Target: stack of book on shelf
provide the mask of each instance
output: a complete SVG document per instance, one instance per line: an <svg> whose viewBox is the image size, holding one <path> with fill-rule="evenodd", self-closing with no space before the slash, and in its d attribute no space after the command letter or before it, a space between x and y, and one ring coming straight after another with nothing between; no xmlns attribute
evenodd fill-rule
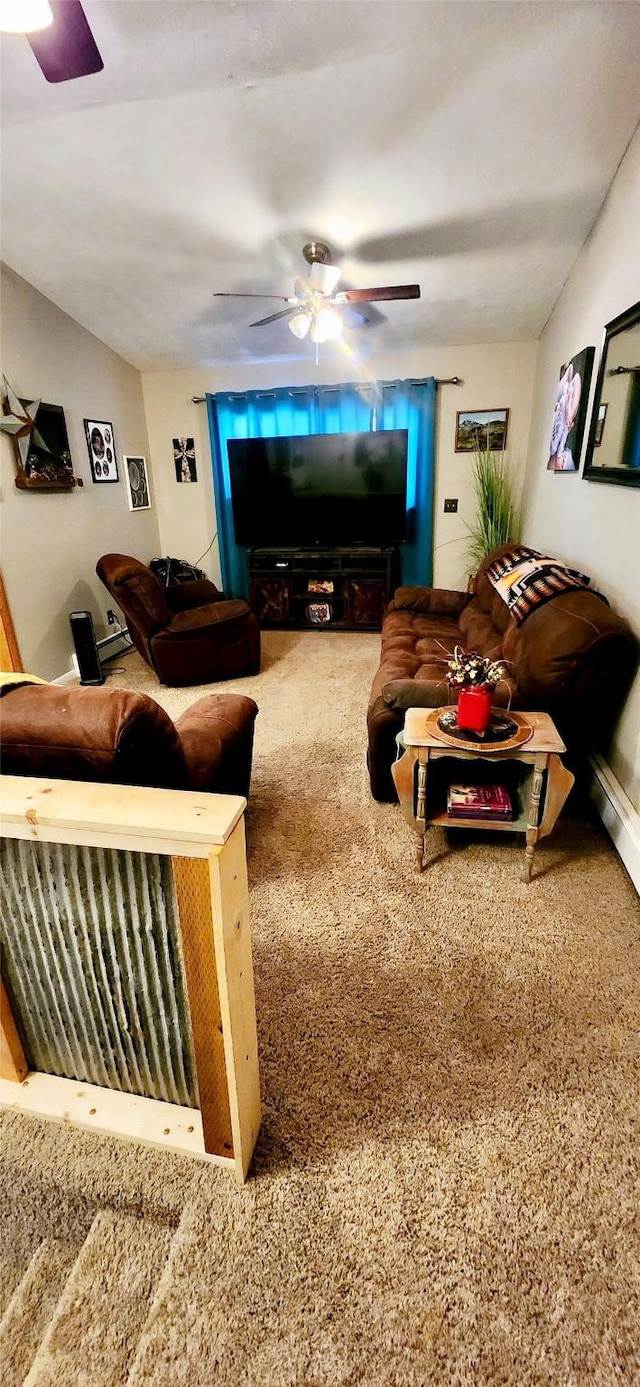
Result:
<svg viewBox="0 0 640 1387"><path fill-rule="evenodd" d="M489 784L471 785L451 784L448 789L447 804L447 814L453 819L475 819L483 821L512 821L516 816L511 799L505 787L499 784Z"/></svg>

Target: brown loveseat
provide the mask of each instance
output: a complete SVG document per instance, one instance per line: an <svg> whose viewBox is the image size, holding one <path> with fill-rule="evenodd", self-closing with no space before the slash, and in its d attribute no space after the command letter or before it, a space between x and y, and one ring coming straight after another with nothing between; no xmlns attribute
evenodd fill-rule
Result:
<svg viewBox="0 0 640 1387"><path fill-rule="evenodd" d="M612 726L637 666L638 646L629 626L593 591L581 587L559 594L533 610L519 626L485 574L488 565L512 548L506 544L483 560L466 593L419 587L399 587L383 618L381 662L373 683L368 712L368 761L372 794L378 800L397 799L390 769L396 754L396 735L403 725L406 709L411 706L438 707L450 701L445 662L456 644L507 661L508 680L496 690L493 702L529 711L548 711L570 750L585 753L591 745L601 745Z"/></svg>
<svg viewBox="0 0 640 1387"><path fill-rule="evenodd" d="M249 796L254 724L258 709L253 699L239 695L214 695L197 700L174 724L168 714L149 696L120 689L67 687L39 684L15 684L0 697L0 748L2 773L178 789L191 789Z"/></svg>
<svg viewBox="0 0 640 1387"><path fill-rule="evenodd" d="M212 583L205 579L164 586L145 564L129 556L113 553L101 557L95 571L125 615L131 637L141 655L164 684L171 686L197 685L246 676L258 672L260 665L260 630L255 616L244 601L225 598Z"/></svg>

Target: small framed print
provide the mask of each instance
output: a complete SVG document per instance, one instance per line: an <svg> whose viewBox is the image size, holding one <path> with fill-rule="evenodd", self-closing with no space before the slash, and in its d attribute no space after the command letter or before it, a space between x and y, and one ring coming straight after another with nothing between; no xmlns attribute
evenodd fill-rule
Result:
<svg viewBox="0 0 640 1387"><path fill-rule="evenodd" d="M146 461L144 457L138 456L125 455L123 459L130 511L137 511L151 508L151 502Z"/></svg>
<svg viewBox="0 0 640 1387"><path fill-rule="evenodd" d="M92 420L84 418L84 424L91 469L92 481L96 483L118 483L119 477L114 436L113 425L109 422Z"/></svg>
<svg viewBox="0 0 640 1387"><path fill-rule="evenodd" d="M601 446L603 435L608 405L607 403L601 403L598 408L598 412L594 436L594 446L598 447Z"/></svg>
<svg viewBox="0 0 640 1387"><path fill-rule="evenodd" d="M457 412L456 419L455 451L465 453L480 451L504 451L506 447L509 413L509 408L492 410L470 410Z"/></svg>
<svg viewBox="0 0 640 1387"><path fill-rule="evenodd" d="M173 452L177 483L195 483L198 479L195 452L194 439L182 437L173 439Z"/></svg>

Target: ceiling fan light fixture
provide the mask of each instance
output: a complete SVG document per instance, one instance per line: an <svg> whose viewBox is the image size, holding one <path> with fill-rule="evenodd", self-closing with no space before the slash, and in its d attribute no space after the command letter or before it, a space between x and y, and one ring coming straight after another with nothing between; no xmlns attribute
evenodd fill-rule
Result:
<svg viewBox="0 0 640 1387"><path fill-rule="evenodd" d="M48 0L0 0L0 31L4 32L23 33L37 32L46 28L53 23L53 14Z"/></svg>
<svg viewBox="0 0 640 1387"><path fill-rule="evenodd" d="M307 335L312 323L312 314L306 311L302 311L295 314L290 320L288 324L289 329L297 338L302 339Z"/></svg>
<svg viewBox="0 0 640 1387"><path fill-rule="evenodd" d="M326 296L331 295L335 289L343 273L339 267L327 264L314 263L311 268L309 279L314 290Z"/></svg>
<svg viewBox="0 0 640 1387"><path fill-rule="evenodd" d="M321 344L331 340L335 340L341 336L343 328L343 323L340 315L331 307L320 308L315 315L310 330L310 336L313 343Z"/></svg>

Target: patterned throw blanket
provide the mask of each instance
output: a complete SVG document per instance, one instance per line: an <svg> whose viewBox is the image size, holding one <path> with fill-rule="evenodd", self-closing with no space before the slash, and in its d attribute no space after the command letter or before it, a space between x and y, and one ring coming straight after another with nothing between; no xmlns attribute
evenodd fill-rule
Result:
<svg viewBox="0 0 640 1387"><path fill-rule="evenodd" d="M586 588L590 586L590 578L567 566L560 561L523 546L516 545L486 568L485 574L509 609L519 627L531 613L547 601L564 592L577 588ZM607 599L597 593L605 603Z"/></svg>

